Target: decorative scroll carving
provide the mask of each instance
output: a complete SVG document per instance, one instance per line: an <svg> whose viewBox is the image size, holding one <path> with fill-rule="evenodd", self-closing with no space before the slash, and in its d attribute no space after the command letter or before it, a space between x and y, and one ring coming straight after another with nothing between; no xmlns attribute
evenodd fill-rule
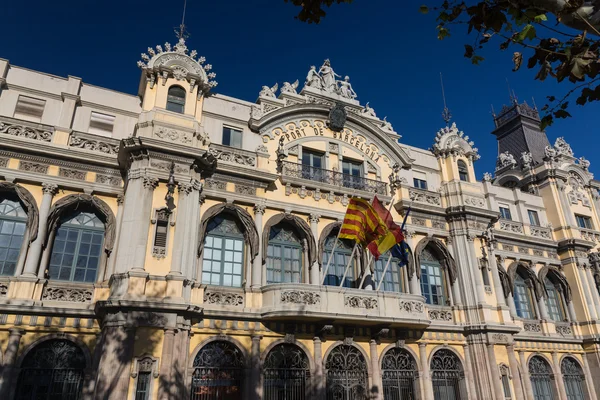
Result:
<svg viewBox="0 0 600 400"><path fill-rule="evenodd" d="M441 196L437 193L425 191L413 188L409 188L409 195L411 200L417 202L434 205L441 206Z"/></svg>
<svg viewBox="0 0 600 400"><path fill-rule="evenodd" d="M500 343L507 343L508 341L508 336L504 334L496 333L492 335L492 339Z"/></svg>
<svg viewBox="0 0 600 400"><path fill-rule="evenodd" d="M464 203L475 207L483 208L486 206L485 201L483 198L476 197L470 196L465 196Z"/></svg>
<svg viewBox="0 0 600 400"><path fill-rule="evenodd" d="M37 163L23 161L19 161L19 170L20 170L37 173L46 174L48 169L48 165L41 164Z"/></svg>
<svg viewBox="0 0 600 400"><path fill-rule="evenodd" d="M399 303L400 309L408 312L417 313L422 313L424 310L424 306L422 302L414 301L408 301L400 300Z"/></svg>
<svg viewBox="0 0 600 400"><path fill-rule="evenodd" d="M164 127L160 127L155 130L155 134L158 138L171 140L171 141L180 143L184 144L188 144L192 142L192 134L188 132L175 130L176 129L169 129Z"/></svg>
<svg viewBox="0 0 600 400"><path fill-rule="evenodd" d="M228 306L243 306L244 302L244 297L238 293L224 292L204 292L204 304L214 304Z"/></svg>
<svg viewBox="0 0 600 400"><path fill-rule="evenodd" d="M248 152L238 149L231 148L212 145L209 149L209 154L213 155L217 160L241 165L245 166L256 167L256 156L252 153Z"/></svg>
<svg viewBox="0 0 600 400"><path fill-rule="evenodd" d="M90 138L86 137L80 136L74 133L70 136L68 146L71 147L84 149L92 151L99 152L107 154L112 154L117 155L119 148L119 144L112 144L105 141Z"/></svg>
<svg viewBox="0 0 600 400"><path fill-rule="evenodd" d="M292 303L299 304L314 305L319 304L321 300L321 296L319 293L306 291L291 290L281 292L280 302L285 303Z"/></svg>
<svg viewBox="0 0 600 400"><path fill-rule="evenodd" d="M344 305L353 308L359 308L374 309L378 307L378 301L376 298L363 296L345 296L345 300Z"/></svg>
<svg viewBox="0 0 600 400"><path fill-rule="evenodd" d="M433 320L450 321L454 320L451 312L447 310L431 309L433 310L428 310L428 314L430 319Z"/></svg>
<svg viewBox="0 0 600 400"><path fill-rule="evenodd" d="M121 182L122 182L120 177L112 176L97 174L96 177L96 182L113 186L121 186Z"/></svg>
<svg viewBox="0 0 600 400"><path fill-rule="evenodd" d="M64 177L70 179L85 180L87 172L83 171L76 170L64 168L59 168L59 176Z"/></svg>
<svg viewBox="0 0 600 400"><path fill-rule="evenodd" d="M491 294L493 293L492 288L490 285L485 285L484 288L486 294Z"/></svg>
<svg viewBox="0 0 600 400"><path fill-rule="evenodd" d="M205 185L207 189L209 189L226 190L227 182L221 181L217 181L213 179L206 179L205 181Z"/></svg>
<svg viewBox="0 0 600 400"><path fill-rule="evenodd" d="M412 217L411 221L413 225L424 226L426 225L426 219L424 218Z"/></svg>
<svg viewBox="0 0 600 400"><path fill-rule="evenodd" d="M556 323L556 332L561 335L564 336L568 336L573 334L570 324L562 324Z"/></svg>
<svg viewBox="0 0 600 400"><path fill-rule="evenodd" d="M547 228L533 226L530 227L530 232L531 236L538 237L546 239L552 239L550 230Z"/></svg>
<svg viewBox="0 0 600 400"><path fill-rule="evenodd" d="M152 255L153 257L158 259L162 259L166 257L166 248L164 247L153 246L152 249Z"/></svg>
<svg viewBox="0 0 600 400"><path fill-rule="evenodd" d="M0 283L0 297L6 297L8 292L8 283Z"/></svg>
<svg viewBox="0 0 600 400"><path fill-rule="evenodd" d="M238 184L235 184L235 192L241 194L248 195L252 195L252 196L256 195L256 188L251 186Z"/></svg>
<svg viewBox="0 0 600 400"><path fill-rule="evenodd" d="M45 287L42 296L42 300L66 301L71 302L79 302L83 303L87 302L91 302L93 295L93 289L74 288L52 287Z"/></svg>
<svg viewBox="0 0 600 400"><path fill-rule="evenodd" d="M524 324L524 330L527 332L541 333L541 324L536 322L527 322L525 323Z"/></svg>
<svg viewBox="0 0 600 400"><path fill-rule="evenodd" d="M0 158L0 167L5 167L3 168L7 167L9 159L7 158Z"/></svg>
<svg viewBox="0 0 600 400"><path fill-rule="evenodd" d="M518 252L522 254L529 254L529 249L524 247L520 247L520 245L518 248Z"/></svg>
<svg viewBox="0 0 600 400"><path fill-rule="evenodd" d="M514 233L518 233L523 234L523 225L520 223L502 220L501 222L500 220L500 229L506 231Z"/></svg>
<svg viewBox="0 0 600 400"><path fill-rule="evenodd" d="M47 142L51 142L53 133L47 130L37 129L20 125L3 122L0 121L0 133L20 137Z"/></svg>

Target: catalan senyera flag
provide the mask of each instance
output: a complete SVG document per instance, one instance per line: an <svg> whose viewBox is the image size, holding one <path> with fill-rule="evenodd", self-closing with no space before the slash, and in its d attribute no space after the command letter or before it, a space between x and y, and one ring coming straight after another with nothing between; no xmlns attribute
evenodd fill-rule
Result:
<svg viewBox="0 0 600 400"><path fill-rule="evenodd" d="M388 228L394 235L397 241L395 245L390 250L391 256L396 259L400 260L399 265L404 266L408 264L409 248L406 242L400 226L394 222L391 214L384 206L376 196L375 196L372 203L373 207L380 217L386 224Z"/></svg>
<svg viewBox="0 0 600 400"><path fill-rule="evenodd" d="M342 226L340 230L339 238L352 240L367 248L373 255L377 259L391 248L397 243L395 235L389 229L370 203L366 200L352 197L350 200Z"/></svg>

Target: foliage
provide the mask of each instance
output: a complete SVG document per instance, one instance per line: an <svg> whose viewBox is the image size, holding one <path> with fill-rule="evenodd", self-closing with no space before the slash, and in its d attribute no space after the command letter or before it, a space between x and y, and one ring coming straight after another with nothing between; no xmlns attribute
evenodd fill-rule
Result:
<svg viewBox="0 0 600 400"><path fill-rule="evenodd" d="M347 3L351 3L353 0L285 0L286 3L290 2L296 6L302 7L300 11L296 18L303 22L314 23L318 24L321 20L326 14L324 7L329 7L334 4Z"/></svg>

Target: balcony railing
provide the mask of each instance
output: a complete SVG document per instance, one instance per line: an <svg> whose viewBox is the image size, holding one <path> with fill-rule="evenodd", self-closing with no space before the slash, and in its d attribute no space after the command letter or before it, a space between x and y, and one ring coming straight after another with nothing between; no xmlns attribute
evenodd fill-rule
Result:
<svg viewBox="0 0 600 400"><path fill-rule="evenodd" d="M380 181L365 178L342 173L330 170L323 169L297 163L289 162L283 162L283 175L289 177L309 180L314 182L318 182L335 186L358 190L383 195L387 195L387 183Z"/></svg>

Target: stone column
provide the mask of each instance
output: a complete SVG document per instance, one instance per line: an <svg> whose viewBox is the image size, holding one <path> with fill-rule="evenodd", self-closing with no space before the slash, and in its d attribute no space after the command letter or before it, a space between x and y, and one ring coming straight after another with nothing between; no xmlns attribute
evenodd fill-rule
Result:
<svg viewBox="0 0 600 400"><path fill-rule="evenodd" d="M561 204L565 219L568 226L577 226L576 222L575 222L573 214L571 211L571 207L568 199L565 192L566 186L565 182L558 179L557 178L556 183L559 200Z"/></svg>
<svg viewBox="0 0 600 400"><path fill-rule="evenodd" d="M494 291L496 298L498 306L505 306L506 304L504 296L504 291L502 286L498 268L497 261L494 250L493 246L488 246L488 250L489 254L488 259L490 267L492 274L492 279L494 287Z"/></svg>
<svg viewBox="0 0 600 400"><path fill-rule="evenodd" d="M195 264L195 251L196 244L193 238L195 238L198 223L191 221L199 221L198 209L199 195L199 191L201 187L200 182L194 180L190 183L178 183L178 191L177 220L179 222L176 226L174 234L172 259L170 275L180 276L184 276L189 279L193 279L191 267Z"/></svg>
<svg viewBox="0 0 600 400"><path fill-rule="evenodd" d="M317 252L318 250L318 223L321 216L315 213L311 213L309 217L310 225L312 234L316 241L315 245L317 246ZM310 267L310 283L314 285L320 285L321 283L319 265L317 261Z"/></svg>
<svg viewBox="0 0 600 400"><path fill-rule="evenodd" d="M122 400L127 398L130 379L130 368L132 360L135 337L135 327L113 326L105 326L103 330L103 339L102 343L103 347L97 375L96 394L95 399L100 400Z"/></svg>
<svg viewBox="0 0 600 400"><path fill-rule="evenodd" d="M54 195L58 192L58 185L42 183L43 195L39 211L39 215L38 234L36 239L31 244L28 251L25 265L23 275L33 277L37 276L43 246L47 232L48 224L48 217Z"/></svg>
<svg viewBox="0 0 600 400"><path fill-rule="evenodd" d="M378 400L383 398L383 389L382 385L380 368L378 356L377 342L375 339L371 339L369 343L370 347L370 356L372 376L372 389L371 393L372 395L370 398L374 400Z"/></svg>
<svg viewBox="0 0 600 400"><path fill-rule="evenodd" d="M525 398L523 393L522 386L520 370L518 366L518 362L515 353L513 345L508 345L507 350L512 379L513 381L513 387L515 395L515 399L523 399Z"/></svg>
<svg viewBox="0 0 600 400"><path fill-rule="evenodd" d="M6 350L4 356L2 372L0 376L0 398L5 399L10 398L12 390L14 390L16 383L15 365L14 365L20 344L21 338L25 333L24 329L12 328L9 331L9 336Z"/></svg>
<svg viewBox="0 0 600 400"><path fill-rule="evenodd" d="M562 374L558 353L556 352L552 352L552 359L554 366L555 374L554 379L557 383L559 398L562 400L567 400L567 397Z"/></svg>
<svg viewBox="0 0 600 400"><path fill-rule="evenodd" d="M500 375L495 353L495 346L491 343L487 343L487 349L488 355L491 366L491 378L493 383L495 396L497 400L504 400L504 394Z"/></svg>
<svg viewBox="0 0 600 400"><path fill-rule="evenodd" d="M123 210L124 196L120 194L117 198L118 209L117 210L116 220L115 243L119 243L120 238L121 226L123 218ZM109 280L111 275L114 273L117 258L118 246L114 246L111 254L109 258L107 268L106 268L103 280Z"/></svg>
<svg viewBox="0 0 600 400"><path fill-rule="evenodd" d="M433 400L433 390L432 381L430 376L430 372L429 365L425 343L419 343L419 356L421 364L421 372L420 376L424 392L421 400Z"/></svg>
<svg viewBox="0 0 600 400"><path fill-rule="evenodd" d="M598 290L596 290L594 276L593 278L592 270L590 266L586 267L588 268L584 268L584 271L587 277L587 282L590 289L591 297L595 306L597 314L599 314L598 317L600 317L600 296L598 292Z"/></svg>
<svg viewBox="0 0 600 400"><path fill-rule="evenodd" d="M567 308L569 316L570 322L576 322L577 320L576 312L574 307L572 299L567 303Z"/></svg>
<svg viewBox="0 0 600 400"><path fill-rule="evenodd" d="M474 237L470 233L467 237L466 245L468 249L472 275L473 273L476 289L476 299L479 304L486 304L486 297L482 274L481 269L479 265L479 261L475 252Z"/></svg>
<svg viewBox="0 0 600 400"><path fill-rule="evenodd" d="M254 260L252 267L251 276L251 289L258 289L262 286L263 282L262 248L263 246L262 242L263 240L263 216L266 209L266 205L262 204L257 204L254 206L255 222L259 240L259 246L258 253ZM265 279L266 281L266 274Z"/></svg>
<svg viewBox="0 0 600 400"><path fill-rule="evenodd" d="M463 345L465 362L464 369L465 369L465 373L469 395L470 398L477 398L477 392L475 386L475 378L474 373L475 373L471 367L472 365L471 350L469 344ZM487 367L484 367L481 363L477 363L478 374L484 374L488 372L482 369L484 368L487 370Z"/></svg>
<svg viewBox="0 0 600 400"><path fill-rule="evenodd" d="M598 398L596 392L594 382L594 378L591 373L588 363L587 358L585 354L582 355L583 366L583 370L588 391L589 397L587 398L592 399L596 399Z"/></svg>
<svg viewBox="0 0 600 400"><path fill-rule="evenodd" d="M176 331L174 328L164 328L164 336L159 371L159 375L162 379L159 379L158 396L158 400L164 400L170 397L171 386L175 383L171 381L171 373L173 361L174 346Z"/></svg>
<svg viewBox="0 0 600 400"><path fill-rule="evenodd" d="M540 318L546 321L550 320L548 313L547 307L546 305L545 298L542 294L537 302L540 313Z"/></svg>
<svg viewBox="0 0 600 400"><path fill-rule="evenodd" d="M523 351L518 351L519 357L521 363L525 389L526 391L526 400L533 400L534 398L533 390L530 377L527 363Z"/></svg>
<svg viewBox="0 0 600 400"><path fill-rule="evenodd" d="M592 299L590 289L588 285L587 275L586 275L584 266L576 266L584 293L586 299ZM594 303L589 301L585 301L582 303L587 304L590 320L598 320L598 315Z"/></svg>
<svg viewBox="0 0 600 400"><path fill-rule="evenodd" d="M261 375L262 368L260 354L260 342L262 339L262 335L252 335L251 354L251 362L252 368L250 374L250 399L258 400L262 399L262 392Z"/></svg>
<svg viewBox="0 0 600 400"><path fill-rule="evenodd" d="M463 304L462 299L460 287L459 278L457 278L454 284L450 284L449 278L448 281L448 285L450 285L452 293L451 293L453 305L457 306L461 306ZM457 253L455 247L454 241L452 237L448 237L447 242L447 247L449 252L454 258L456 262L461 262L457 258Z"/></svg>
<svg viewBox="0 0 600 400"><path fill-rule="evenodd" d="M315 399L323 399L325 394L324 388L325 386L325 378L323 374L322 342L320 337L316 336L313 338L314 354L314 364L315 374L313 388L313 394Z"/></svg>
<svg viewBox="0 0 600 400"><path fill-rule="evenodd" d="M517 317L516 306L514 300L514 294L510 294L509 292L509 296L507 298L508 305L512 316L515 317Z"/></svg>

